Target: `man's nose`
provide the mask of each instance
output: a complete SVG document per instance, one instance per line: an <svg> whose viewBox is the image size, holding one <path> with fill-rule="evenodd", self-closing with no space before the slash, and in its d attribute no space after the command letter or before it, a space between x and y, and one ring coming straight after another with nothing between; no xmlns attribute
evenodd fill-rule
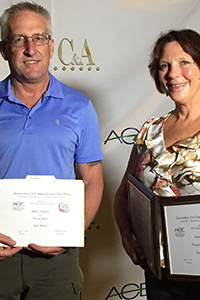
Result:
<svg viewBox="0 0 200 300"><path fill-rule="evenodd" d="M24 51L26 55L29 54L27 55L32 55L36 53L37 49L36 51L36 46L32 39L32 37L27 37L27 39L26 39L24 47L25 47Z"/></svg>

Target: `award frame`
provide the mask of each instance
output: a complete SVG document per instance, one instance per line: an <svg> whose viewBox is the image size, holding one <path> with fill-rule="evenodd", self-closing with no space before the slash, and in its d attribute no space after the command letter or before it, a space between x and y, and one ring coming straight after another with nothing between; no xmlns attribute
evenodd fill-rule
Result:
<svg viewBox="0 0 200 300"><path fill-rule="evenodd" d="M143 186L143 184L129 173L127 182L128 194L128 203L133 235L142 247L148 264L153 273L158 279L162 279L162 272L160 251L161 237L163 246L165 268L168 279L172 280L187 281L200 281L200 195L183 196L175 197L162 197L155 194L149 189Z"/></svg>
<svg viewBox="0 0 200 300"><path fill-rule="evenodd" d="M160 226L162 226L160 218L160 211L158 199L154 193L150 190L146 188L133 176L130 173L128 176L128 195L129 211L130 215L133 234L133 238L135 237L141 246L144 252L147 262L147 263L154 274L158 279L162 278L160 262L160 251L159 240Z"/></svg>
<svg viewBox="0 0 200 300"><path fill-rule="evenodd" d="M168 278L173 280L190 281L200 281L200 212L198 216L198 211L200 211L200 195L191 195L193 196L171 197L160 197L161 211L161 215L163 224L164 250L165 262ZM195 238L197 241L195 244Z"/></svg>

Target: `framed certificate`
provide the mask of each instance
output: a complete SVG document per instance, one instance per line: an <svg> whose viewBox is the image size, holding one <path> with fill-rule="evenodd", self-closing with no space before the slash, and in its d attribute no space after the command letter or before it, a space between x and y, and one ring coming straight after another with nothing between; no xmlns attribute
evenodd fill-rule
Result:
<svg viewBox="0 0 200 300"><path fill-rule="evenodd" d="M157 278L161 279L160 254L159 236L161 228L160 212L160 208L159 204L158 199L153 192L143 186L136 178L129 174L128 179L128 194L129 208L131 220L133 234L137 240L140 244L143 250L146 257L147 262L150 268L153 272Z"/></svg>
<svg viewBox="0 0 200 300"><path fill-rule="evenodd" d="M161 207L164 231L165 261L168 273L170 279L197 281L200 280L200 195L194 196L173 197L167 198L161 198Z"/></svg>
<svg viewBox="0 0 200 300"><path fill-rule="evenodd" d="M161 264L161 256L160 245L163 244L164 260L164 265L167 271L169 279L176 280L200 281L200 195L185 196L177 197L161 197L155 194L144 186L135 178L129 173L128 180L128 197L133 234L140 244L143 249L148 265L158 279L162 279Z"/></svg>

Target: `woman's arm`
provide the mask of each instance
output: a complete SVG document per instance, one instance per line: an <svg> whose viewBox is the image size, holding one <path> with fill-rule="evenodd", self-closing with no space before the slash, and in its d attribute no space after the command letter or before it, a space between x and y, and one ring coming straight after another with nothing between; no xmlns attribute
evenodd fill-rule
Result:
<svg viewBox="0 0 200 300"><path fill-rule="evenodd" d="M144 269L148 269L149 268L146 262L145 256L143 251L140 245L137 241L133 236L128 206L128 199L127 184L128 174L130 173L135 176L135 170L137 165L138 157L137 150L135 146L133 147L128 164L127 168L124 175L121 183L115 195L114 209L115 215L116 220L120 231L123 246L130 257L134 263L134 264L139 265Z"/></svg>

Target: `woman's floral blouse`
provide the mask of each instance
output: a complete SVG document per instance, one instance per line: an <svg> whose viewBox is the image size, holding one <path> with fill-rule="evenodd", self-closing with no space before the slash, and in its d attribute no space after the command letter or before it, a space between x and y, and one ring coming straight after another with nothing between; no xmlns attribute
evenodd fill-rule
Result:
<svg viewBox="0 0 200 300"><path fill-rule="evenodd" d="M136 171L136 175L143 183L146 186L153 190L157 194L161 196L176 196L200 194L200 131L192 137L181 140L168 149L165 148L163 133L163 128L166 121L170 114L166 116L158 118L153 117L146 121L135 139L135 144L138 150L139 159Z"/></svg>

